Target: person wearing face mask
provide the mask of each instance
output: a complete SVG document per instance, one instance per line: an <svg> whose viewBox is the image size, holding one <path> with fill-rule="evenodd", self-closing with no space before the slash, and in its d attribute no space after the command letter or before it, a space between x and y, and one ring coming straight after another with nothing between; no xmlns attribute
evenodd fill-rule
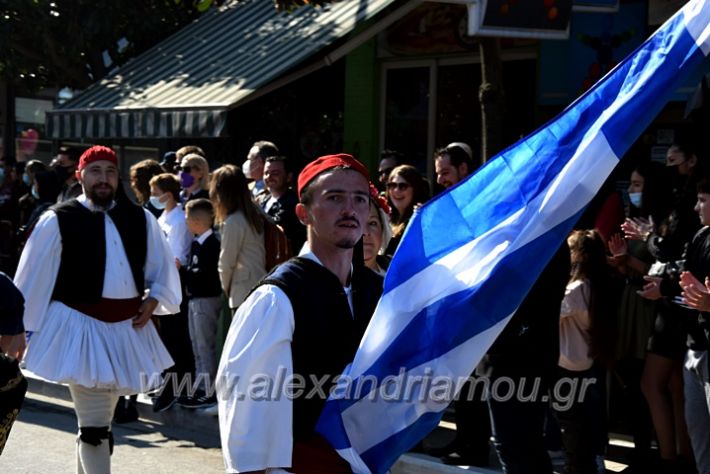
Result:
<svg viewBox="0 0 710 474"><path fill-rule="evenodd" d="M174 174L164 173L153 177L150 181L150 203L155 207L163 210L158 220L158 224L165 235L173 255L176 266L179 270L183 299L179 313L160 318L159 333L162 340L176 364L166 371L166 385L158 397L153 400L153 412L162 412L173 406L181 395L176 390L175 384L170 382L173 376L179 381L192 377L194 370L194 360L189 332L187 313L187 301L185 297L185 275L184 270L187 264L192 242L192 236L188 229L185 214L182 206L179 202L180 190L180 182Z"/></svg>
<svg viewBox="0 0 710 474"><path fill-rule="evenodd" d="M82 188L75 175L80 155L80 151L75 148L67 147L60 147L59 151L51 165L55 170L60 180L63 184L60 192L57 198L57 203L62 203L78 196L82 193Z"/></svg>
<svg viewBox="0 0 710 474"><path fill-rule="evenodd" d="M19 247L18 252L21 253L25 244L41 215L51 206L56 204L56 200L61 188L61 184L56 173L52 168L45 171L37 172L33 178L33 182L30 193L36 204L28 218L26 224L19 229Z"/></svg>
<svg viewBox="0 0 710 474"><path fill-rule="evenodd" d="M636 284L634 299L642 307L650 308L650 314L645 314L644 320L633 322L622 334L635 334L634 340L638 342L640 354L645 349L639 383L643 395L648 406L658 442L661 462L668 465L672 464L678 456L687 457L691 455L690 444L683 418L676 415L683 412L682 377L682 360L685 350L687 327L684 323L683 309L669 302L654 298L652 288L654 283L668 272L676 273L676 262L682 258L685 246L699 226L696 216L691 223L692 206L684 204L676 188L675 197L670 187L669 171L677 171L669 166L654 174L649 171L652 164L648 164L645 170L639 167L632 174L629 192L632 211L637 209L636 216L626 220L622 226L628 245L625 240L619 239L609 247L614 255L628 266L634 262L626 249L632 246L644 248L653 259L645 274L644 283L640 290ZM637 444L637 458L646 459L650 437L647 433L647 441Z"/></svg>
<svg viewBox="0 0 710 474"><path fill-rule="evenodd" d="M253 199L256 203L261 205L262 201L268 197L268 193L263 178L265 162L267 158L279 155L279 150L274 143L267 141L257 141L252 146L242 167L242 172L247 179L252 181L248 186Z"/></svg>
<svg viewBox="0 0 710 474"><path fill-rule="evenodd" d="M164 166L165 171L170 173L179 174L183 159L188 155L192 154L196 154L204 158L207 156L205 152L201 147L194 145L186 145L171 154L169 152L164 155L164 160L172 160L172 163L166 162Z"/></svg>
<svg viewBox="0 0 710 474"><path fill-rule="evenodd" d="M181 201L184 204L193 199L204 198L209 198L209 167L205 158L197 154L188 154L182 160L178 175L180 180L181 194Z"/></svg>
<svg viewBox="0 0 710 474"><path fill-rule="evenodd" d="M32 213L38 202L32 191L34 186L34 178L37 173L46 171L47 168L45 164L38 160L31 160L25 165L22 177L23 187L26 191L19 200L18 203L20 210L20 218L19 222L20 228L26 226Z"/></svg>

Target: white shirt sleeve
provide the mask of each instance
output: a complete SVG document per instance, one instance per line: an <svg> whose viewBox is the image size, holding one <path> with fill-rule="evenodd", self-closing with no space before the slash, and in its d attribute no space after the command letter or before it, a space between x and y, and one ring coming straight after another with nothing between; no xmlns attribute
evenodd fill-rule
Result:
<svg viewBox="0 0 710 474"><path fill-rule="evenodd" d="M26 331L37 331L41 329L53 291L60 264L62 247L57 215L51 211L43 214L38 221L29 238L23 250L14 280L15 285L19 288L25 299L25 306L24 325Z"/></svg>
<svg viewBox="0 0 710 474"><path fill-rule="evenodd" d="M171 213L171 225L170 234L168 237L168 241L176 257L180 262L181 266L187 265L193 238L187 227L186 218L182 206L178 205Z"/></svg>
<svg viewBox="0 0 710 474"><path fill-rule="evenodd" d="M231 323L219 365L217 376L220 432L224 459L227 472L234 473L290 467L292 460L293 439L292 428L292 400L285 393L293 373L291 344L294 328L294 315L289 299L281 289L272 285L263 285L256 289L239 307Z"/></svg>
<svg viewBox="0 0 710 474"><path fill-rule="evenodd" d="M154 216L144 209L146 217L147 235L147 250L144 274L145 284L150 296L158 300L159 304L154 313L160 315L175 314L179 312L182 296L180 279L170 247Z"/></svg>

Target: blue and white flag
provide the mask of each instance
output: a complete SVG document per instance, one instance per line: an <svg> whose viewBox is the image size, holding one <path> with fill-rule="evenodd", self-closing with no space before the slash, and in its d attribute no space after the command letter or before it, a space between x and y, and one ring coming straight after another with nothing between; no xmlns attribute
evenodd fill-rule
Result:
<svg viewBox="0 0 710 474"><path fill-rule="evenodd" d="M429 202L412 219L387 274L384 292L355 357L325 407L317 428L358 473L385 473L398 458L437 425L452 396L441 396L446 381L453 382L456 393L511 317L535 281L568 234L572 226L629 147L654 118L687 75L700 65L710 50L710 1L692 0L618 66L550 123L495 157L465 181Z"/></svg>

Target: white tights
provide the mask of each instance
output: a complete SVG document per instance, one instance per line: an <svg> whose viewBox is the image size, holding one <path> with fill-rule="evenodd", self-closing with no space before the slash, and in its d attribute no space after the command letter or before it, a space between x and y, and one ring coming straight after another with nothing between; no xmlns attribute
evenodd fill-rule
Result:
<svg viewBox="0 0 710 474"><path fill-rule="evenodd" d="M79 385L70 384L69 388L73 400L79 427L110 427L115 406L119 397L115 392L107 389L92 389ZM97 447L77 439L77 474L110 474L110 455L108 439L103 439Z"/></svg>

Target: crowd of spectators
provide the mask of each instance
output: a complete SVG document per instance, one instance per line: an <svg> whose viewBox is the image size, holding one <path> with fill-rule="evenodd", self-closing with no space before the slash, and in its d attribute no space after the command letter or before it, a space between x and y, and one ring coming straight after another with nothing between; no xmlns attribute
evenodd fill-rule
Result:
<svg viewBox="0 0 710 474"><path fill-rule="evenodd" d="M591 381L585 398L560 411L548 401L482 400L476 395L454 403L457 436L450 445L433 447L422 443L416 447L453 464L487 466L492 446L507 472L551 472L551 457L563 452L568 473L602 472L610 429L626 430L634 440L633 472L692 472L696 463L701 472L710 472L710 417L706 405L700 417L696 407L708 402L707 359L708 343L708 328L702 312L710 310L710 265L705 250L710 242L706 226L710 223L710 186L705 163L690 147L678 144L669 147L665 164L650 161L639 164L629 176L628 206L613 187L605 186L546 269L471 378L507 378L521 383L534 377L549 391L560 378ZM175 363L166 380L192 379L199 390L162 390L154 399L154 411L168 410L175 404L217 413L213 387L222 330L254 285L267 274L265 228L268 222L280 225L295 256L306 243L305 228L294 213L299 200L293 188L294 164L271 142L257 141L241 167L228 164L211 171L208 156L194 145L164 154L162 162L148 158L131 166L129 184L136 201L156 216L170 246L182 280L184 296L180 314L156 317L160 335ZM0 271L12 275L25 242L42 212L82 192L75 174L80 149L62 148L50 165L34 160L21 165L0 161ZM371 202L360 254L369 268L383 276L414 213L433 196L429 180L401 154L388 149L381 154L376 185L371 183ZM467 144L458 142L437 150L432 159L438 185L446 189L465 179L479 164ZM125 422L137 419L134 397L119 401L115 421Z"/></svg>

